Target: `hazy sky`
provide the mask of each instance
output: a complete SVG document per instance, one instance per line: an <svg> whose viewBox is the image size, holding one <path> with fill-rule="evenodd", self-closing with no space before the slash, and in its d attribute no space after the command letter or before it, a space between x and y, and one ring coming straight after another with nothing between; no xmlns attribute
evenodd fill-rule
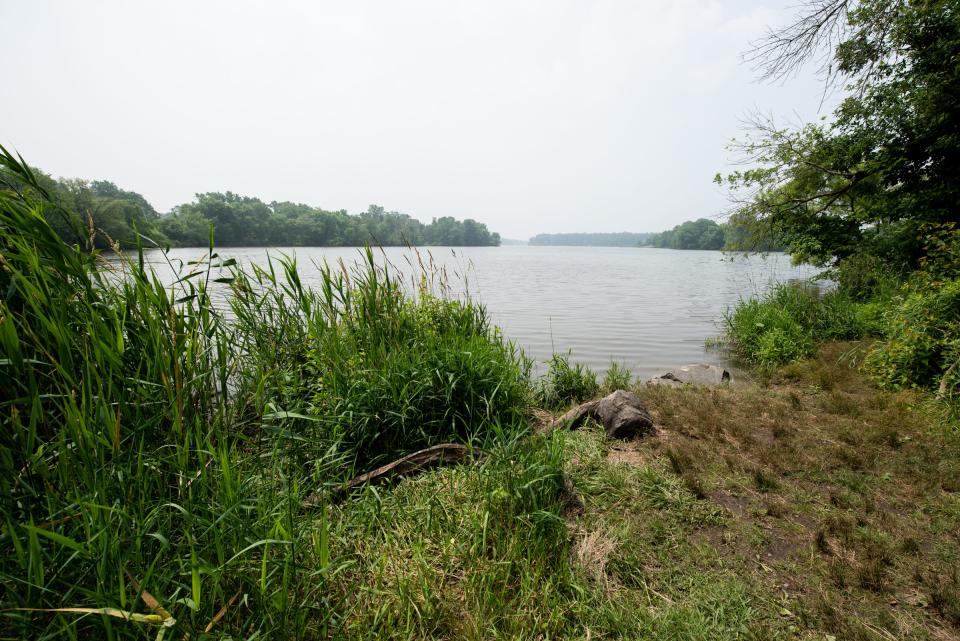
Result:
<svg viewBox="0 0 960 641"><path fill-rule="evenodd" d="M424 220L443 215L476 218L508 238L526 238L538 232L609 231L658 231L690 218L718 215L727 204L711 177L731 165L725 146L749 112L758 109L793 121L821 116L820 85L811 74L782 85L759 85L739 54L768 26L788 20L796 0L767 3L752 0L540 1L331 2L95 1L0 0L0 56L4 61L0 141L20 152L29 162L57 176L103 178L144 194L161 212L204 191L232 191L271 200L290 200L357 213L373 202Z"/></svg>

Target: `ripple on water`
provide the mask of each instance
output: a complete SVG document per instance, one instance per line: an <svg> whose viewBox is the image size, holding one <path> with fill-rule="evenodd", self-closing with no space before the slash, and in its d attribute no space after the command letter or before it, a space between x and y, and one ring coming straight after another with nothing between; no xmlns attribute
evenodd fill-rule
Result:
<svg viewBox="0 0 960 641"><path fill-rule="evenodd" d="M514 246L497 248L430 248L436 262L468 277L470 296L486 305L493 321L531 356L542 362L554 351L571 351L573 358L603 373L613 360L626 365L638 376L646 377L689 362L723 362L722 355L705 351L704 340L719 334L723 312L740 298L763 292L773 282L813 276L813 268L792 266L788 257L782 254L729 258L718 252L631 248L545 247ZM356 248L289 248L269 251L296 254L303 282L316 285L319 277L314 261L355 260L361 256ZM268 250L261 248L221 248L219 254L246 263L265 263ZM404 248L385 248L384 253L393 266L408 271ZM205 253L202 249L188 248L171 250L170 259L193 260ZM162 278L173 279L161 256L155 252L147 256Z"/></svg>

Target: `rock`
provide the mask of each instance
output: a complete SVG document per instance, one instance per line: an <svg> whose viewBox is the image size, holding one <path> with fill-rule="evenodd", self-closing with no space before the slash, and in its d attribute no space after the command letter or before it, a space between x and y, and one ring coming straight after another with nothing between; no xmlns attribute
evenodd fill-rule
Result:
<svg viewBox="0 0 960 641"><path fill-rule="evenodd" d="M672 372L667 372L667 373L650 379L646 381L646 385L651 386L682 387L686 384L673 376Z"/></svg>
<svg viewBox="0 0 960 641"><path fill-rule="evenodd" d="M730 382L731 377L727 370L717 365L701 363L687 365L658 376L647 381L647 385L664 385L674 387L690 385L715 386Z"/></svg>
<svg viewBox="0 0 960 641"><path fill-rule="evenodd" d="M627 438L652 432L654 428L653 419L637 396L624 390L618 390L598 401L595 411L596 418L604 427L608 436L615 438Z"/></svg>
<svg viewBox="0 0 960 641"><path fill-rule="evenodd" d="M637 396L624 390L619 390L599 400L584 403L570 410L553 423L552 427L563 427L569 429L578 429L589 417L603 425L608 436L615 438L624 438L651 433L654 429L653 421L643 404Z"/></svg>

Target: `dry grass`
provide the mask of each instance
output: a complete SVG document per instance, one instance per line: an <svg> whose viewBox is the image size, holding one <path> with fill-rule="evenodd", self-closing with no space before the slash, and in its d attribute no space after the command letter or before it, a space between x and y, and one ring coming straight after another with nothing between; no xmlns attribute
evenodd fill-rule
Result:
<svg viewBox="0 0 960 641"><path fill-rule="evenodd" d="M847 343L822 346L818 358L785 368L762 385L711 389L642 388L638 390L663 429L664 438L652 439L646 444L692 493L722 506L730 516L723 528L706 530L700 537L727 559L739 560L754 579L788 600L799 630L816 631L846 639L960 639L960 496L956 495L960 471L960 438L917 408L924 406L920 394L881 392L870 386L857 370L862 348Z"/></svg>
<svg viewBox="0 0 960 641"><path fill-rule="evenodd" d="M606 570L610 555L617 546L616 540L606 532L599 530L595 530L578 537L572 549L572 559L576 567L580 568L592 581L606 589L611 589L615 587L608 576Z"/></svg>

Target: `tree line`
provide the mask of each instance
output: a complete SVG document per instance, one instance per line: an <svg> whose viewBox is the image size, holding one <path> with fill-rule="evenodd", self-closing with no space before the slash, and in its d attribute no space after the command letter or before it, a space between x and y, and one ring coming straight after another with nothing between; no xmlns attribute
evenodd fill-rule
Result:
<svg viewBox="0 0 960 641"><path fill-rule="evenodd" d="M768 238L756 238L751 236L751 230L737 220L733 220L721 223L705 218L690 221L686 221L664 232L649 235L639 246L677 249L759 251L780 251L784 248Z"/></svg>
<svg viewBox="0 0 960 641"><path fill-rule="evenodd" d="M373 205L360 214L350 214L345 210L330 211L300 203L270 202L229 192L197 194L193 201L176 206L169 213L161 214L141 194L122 189L110 181L54 178L35 169L36 187L29 187L6 176L1 187L15 190L44 189L57 206L47 208L44 216L65 242L102 249L133 246L138 234L161 246L207 246L212 238L218 246L361 246L367 244L386 246L499 246L501 236L474 219L458 220L449 216L438 217L426 224L408 215Z"/></svg>
<svg viewBox="0 0 960 641"><path fill-rule="evenodd" d="M195 201L174 208L171 213L159 219L159 226L164 235L175 244L186 246L206 244L211 224L214 230L217 244L223 246L355 246L367 244L386 246L419 245L448 246L499 246L500 234L488 230L486 225L469 218L461 221L449 216L434 218L431 223L425 224L411 216L372 205L363 213L353 215L344 210L329 211L299 203L287 202L266 203L258 199L227 192L198 194Z"/></svg>
<svg viewBox="0 0 960 641"><path fill-rule="evenodd" d="M544 233L538 234L529 239L529 245L551 246L597 246L630 247L634 246L645 241L652 234L646 233L617 232L613 233Z"/></svg>

